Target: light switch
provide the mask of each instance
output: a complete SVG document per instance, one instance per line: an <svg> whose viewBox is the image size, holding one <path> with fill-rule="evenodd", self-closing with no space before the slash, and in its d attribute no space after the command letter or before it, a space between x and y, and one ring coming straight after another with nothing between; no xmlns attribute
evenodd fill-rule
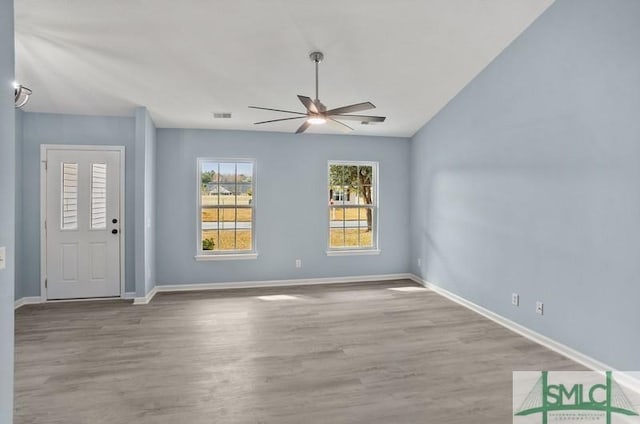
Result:
<svg viewBox="0 0 640 424"><path fill-rule="evenodd" d="M6 268L6 248L4 247L0 247L0 270Z"/></svg>

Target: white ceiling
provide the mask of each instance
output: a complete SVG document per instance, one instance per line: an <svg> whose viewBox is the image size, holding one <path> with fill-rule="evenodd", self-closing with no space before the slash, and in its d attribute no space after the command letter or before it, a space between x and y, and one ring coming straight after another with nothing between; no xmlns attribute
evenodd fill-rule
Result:
<svg viewBox="0 0 640 424"><path fill-rule="evenodd" d="M354 122L357 134L412 136L551 4L554 0L322 0L102 0L15 0L17 80L35 91L26 111L131 116L135 106L146 105L158 127L215 128L294 132L300 121L254 126L252 122L290 116L284 114L248 109L249 105L304 111L295 95L314 97L314 69L307 55L317 48L325 53L325 60L320 66L320 99L330 108L369 100L379 107L370 114L387 116L386 123L364 126ZM231 120L214 120L211 112L233 112ZM329 125L313 127L309 132L331 133L336 131Z"/></svg>

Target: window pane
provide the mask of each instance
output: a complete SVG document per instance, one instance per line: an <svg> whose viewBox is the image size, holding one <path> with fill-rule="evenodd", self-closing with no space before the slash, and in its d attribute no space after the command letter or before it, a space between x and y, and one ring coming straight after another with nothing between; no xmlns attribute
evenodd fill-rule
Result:
<svg viewBox="0 0 640 424"><path fill-rule="evenodd" d="M237 163L237 179L238 183L251 183L253 175L253 163Z"/></svg>
<svg viewBox="0 0 640 424"><path fill-rule="evenodd" d="M330 231L330 248L337 248L344 247L344 229L340 227L341 228L331 228Z"/></svg>
<svg viewBox="0 0 640 424"><path fill-rule="evenodd" d="M245 183L238 183L237 186L237 193L236 200L238 205L248 205L252 204L252 185Z"/></svg>
<svg viewBox="0 0 640 424"><path fill-rule="evenodd" d="M91 229L106 229L106 193L107 171L107 164L96 164L92 164L91 181Z"/></svg>
<svg viewBox="0 0 640 424"><path fill-rule="evenodd" d="M335 185L337 186L332 186L331 190L330 188L332 202L329 203L340 205L344 204L345 196L346 198L346 193L343 186L339 185Z"/></svg>
<svg viewBox="0 0 640 424"><path fill-rule="evenodd" d="M218 230L202 230L202 251L209 251L216 250L219 244L218 241Z"/></svg>
<svg viewBox="0 0 640 424"><path fill-rule="evenodd" d="M329 167L329 184L332 185L342 185L342 166L340 165L331 164Z"/></svg>
<svg viewBox="0 0 640 424"><path fill-rule="evenodd" d="M338 226L342 227L344 223L342 223L344 215L344 211L342 207L331 207L329 213L330 211L330 219L331 225L332 227L340 225Z"/></svg>
<svg viewBox="0 0 640 424"><path fill-rule="evenodd" d="M234 229L235 225L236 217L236 213L234 208L219 208L219 219L222 224L222 229Z"/></svg>
<svg viewBox="0 0 640 424"><path fill-rule="evenodd" d="M236 245L235 240L235 235L236 231L233 229L229 230L228 229L224 230L219 230L219 241L220 239L219 247L215 250L234 250Z"/></svg>
<svg viewBox="0 0 640 424"><path fill-rule="evenodd" d="M373 224L373 208L359 208L359 227L364 228L368 230L372 230Z"/></svg>
<svg viewBox="0 0 640 424"><path fill-rule="evenodd" d="M252 250L252 230L238 230L236 234L236 249L241 250Z"/></svg>
<svg viewBox="0 0 640 424"><path fill-rule="evenodd" d="M356 204L363 205L369 205L373 204L373 193L372 186L367 185L365 186L359 186L357 195Z"/></svg>
<svg viewBox="0 0 640 424"><path fill-rule="evenodd" d="M359 230L357 227L353 228L354 227L348 227L350 228L345 228L345 243L344 247L348 247L353 248L360 247L359 241L358 236L359 238Z"/></svg>
<svg viewBox="0 0 640 424"><path fill-rule="evenodd" d="M201 209L202 229L204 230L213 229L217 229L217 223L219 220L219 208L213 207L204 207Z"/></svg>
<svg viewBox="0 0 640 424"><path fill-rule="evenodd" d="M360 227L358 231L359 231L359 245L362 247L366 247L368 248L373 247L373 232L369 230L365 227Z"/></svg>
<svg viewBox="0 0 640 424"><path fill-rule="evenodd" d="M235 182L236 174L236 164L234 163L224 162L219 164L219 179L221 183L231 184Z"/></svg>
<svg viewBox="0 0 640 424"><path fill-rule="evenodd" d="M362 166L362 165L358 167L358 178L360 185L372 185L373 183L373 170L372 166L368 165Z"/></svg>
<svg viewBox="0 0 640 424"><path fill-rule="evenodd" d="M217 193L217 185L218 163L212 162L203 162L200 175L201 175L201 188L202 204L214 204L213 198Z"/></svg>
<svg viewBox="0 0 640 424"><path fill-rule="evenodd" d="M235 184L231 183L220 183L217 194L218 194L217 200L217 204L221 205L225 205L234 206L236 201L234 193L235 189Z"/></svg>
<svg viewBox="0 0 640 424"><path fill-rule="evenodd" d="M61 217L61 228L64 230L72 230L78 228L78 163L62 163L62 197L61 206L62 210Z"/></svg>
<svg viewBox="0 0 640 424"><path fill-rule="evenodd" d="M342 204L344 200L344 166L340 165L330 165L329 170L329 194L330 204Z"/></svg>
<svg viewBox="0 0 640 424"><path fill-rule="evenodd" d="M358 179L358 166L346 165L344 167L344 184L345 186L356 187Z"/></svg>
<svg viewBox="0 0 640 424"><path fill-rule="evenodd" d="M238 229L243 228L241 229L251 228L253 219L253 210L250 208L238 208L236 212L237 222Z"/></svg>
<svg viewBox="0 0 640 424"><path fill-rule="evenodd" d="M346 207L345 209L344 207L344 214L345 226L348 227L356 227L358 226L359 216L359 209L361 208Z"/></svg>

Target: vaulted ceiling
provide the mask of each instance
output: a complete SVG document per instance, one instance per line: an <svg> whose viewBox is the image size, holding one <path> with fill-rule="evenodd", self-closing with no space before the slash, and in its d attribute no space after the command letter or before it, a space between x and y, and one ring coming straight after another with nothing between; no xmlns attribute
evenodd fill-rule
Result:
<svg viewBox="0 0 640 424"><path fill-rule="evenodd" d="M295 95L314 97L314 67L307 54L320 49L326 56L320 67L320 98L328 108L370 100L378 107L371 114L388 116L385 123L366 126L356 123L354 134L412 136L547 8L554 0L327 0L314 2L303 0L107 0L103 1L69 0L59 1L15 0L17 80L35 91L26 111L103 115L132 115L134 106L146 106L158 127L212 128L294 132L300 121L256 126L252 122L285 117L289 115L249 109L248 105L305 111ZM340 131L327 125L313 127L309 132L331 133ZM214 119L211 112L232 112L232 119Z"/></svg>

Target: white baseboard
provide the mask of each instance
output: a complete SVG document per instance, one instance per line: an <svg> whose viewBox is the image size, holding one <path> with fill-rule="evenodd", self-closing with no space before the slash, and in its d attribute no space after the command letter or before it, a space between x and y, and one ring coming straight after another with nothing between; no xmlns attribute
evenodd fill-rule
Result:
<svg viewBox="0 0 640 424"><path fill-rule="evenodd" d="M274 280L235 282L215 283L191 284L161 285L156 287L159 292L193 291L208 290L233 289L250 288L277 287L300 286L334 284L339 284L374 281L386 281L404 279L411 279L413 275L406 273L394 274L372 275L343 277L316 278L300 279Z"/></svg>
<svg viewBox="0 0 640 424"><path fill-rule="evenodd" d="M148 292L146 296L142 297L134 297L133 302L134 305L145 305L149 303L158 291L158 287L157 286Z"/></svg>
<svg viewBox="0 0 640 424"><path fill-rule="evenodd" d="M491 311L447 290L425 280L418 276L411 274L411 279L415 282L450 300L459 304L487 318L512 331L530 340L562 355L594 371L603 372L609 370L614 371L617 382L634 391L640 394L640 380L629 374L615 369L601 362L565 345Z"/></svg>
<svg viewBox="0 0 640 424"><path fill-rule="evenodd" d="M55 300L48 301L44 298L39 296L33 296L31 297L25 297L15 300L14 308L17 309L25 305L45 303L73 302L96 301L113 300L114 298L79 299L75 299ZM135 298L135 292L126 292L122 299L131 300Z"/></svg>
<svg viewBox="0 0 640 424"><path fill-rule="evenodd" d="M194 291L236 289L279 287L306 286L313 285L340 284L374 281L385 281L407 279L412 279L412 274L407 273L391 274L372 275L341 277L318 278L274 280L213 283L191 284L158 285L145 297L135 299L133 304L140 305L149 303L155 294L159 292L171 292Z"/></svg>
<svg viewBox="0 0 640 424"><path fill-rule="evenodd" d="M31 297L23 297L19 299L15 300L14 307L14 309L18 309L23 306L26 305L35 304L39 304L44 302L43 298L39 296L35 296Z"/></svg>

